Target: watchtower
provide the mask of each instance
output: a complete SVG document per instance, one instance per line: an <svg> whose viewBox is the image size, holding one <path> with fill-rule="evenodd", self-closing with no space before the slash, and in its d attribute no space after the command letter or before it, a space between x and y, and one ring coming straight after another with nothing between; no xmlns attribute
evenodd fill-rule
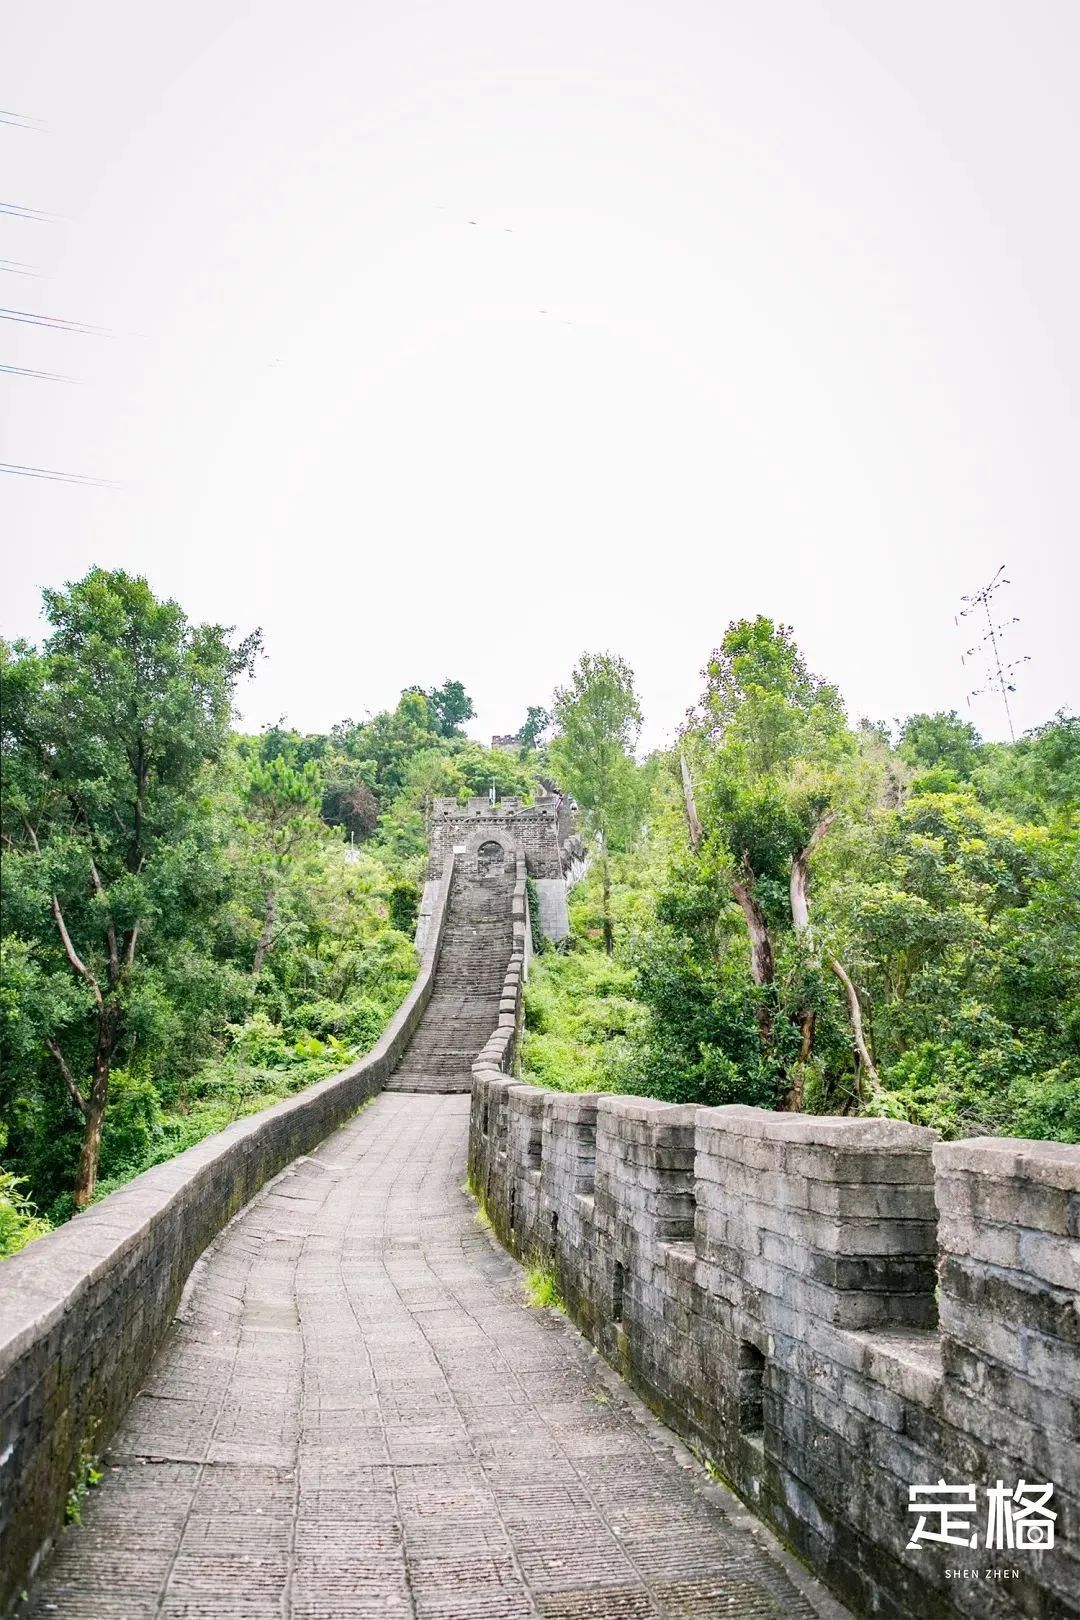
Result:
<svg viewBox="0 0 1080 1620"><path fill-rule="evenodd" d="M493 803L486 797L470 798L465 804L451 798L435 799L429 818L429 848L425 902L428 888L441 878L448 855L456 856L456 870L469 878L482 878L501 868L513 872L520 856L536 888L541 930L547 938L560 939L568 933L567 886L582 873L584 850L572 832L572 809L564 796L541 786L531 806L512 796Z"/></svg>

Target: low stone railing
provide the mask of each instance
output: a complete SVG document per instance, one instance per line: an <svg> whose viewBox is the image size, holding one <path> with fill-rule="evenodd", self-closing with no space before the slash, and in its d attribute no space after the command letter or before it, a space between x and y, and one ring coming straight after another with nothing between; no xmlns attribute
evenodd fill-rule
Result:
<svg viewBox="0 0 1080 1620"><path fill-rule="evenodd" d="M512 898L513 943L500 998L498 1023L476 1061L477 1065L510 1071L515 1059L523 1013L522 994L531 954L532 941L526 880L525 862L519 857L517 861L516 878Z"/></svg>
<svg viewBox="0 0 1080 1620"><path fill-rule="evenodd" d="M515 1082L482 1056L475 1067L469 1145L469 1176L501 1241L522 1260L551 1270L571 1318L657 1412L695 1447L856 1612L893 1617L1067 1617L1080 1611L1080 1147L993 1138L942 1144L933 1132L900 1122L799 1116L748 1108L676 1106L637 1097L559 1093ZM999 1483L1053 1485L1054 1549L987 1548L988 1489ZM961 1546L910 1540L918 1527L908 1490L940 1481L975 1488Z"/></svg>
<svg viewBox="0 0 1080 1620"><path fill-rule="evenodd" d="M78 1468L105 1444L140 1386L177 1308L186 1279L204 1248L264 1183L335 1130L380 1089L407 1047L431 994L453 872L451 857L433 910L431 927L415 983L375 1047L348 1069L235 1124L136 1178L72 1221L0 1264L0 1614L5 1613L63 1523L67 1493Z"/></svg>

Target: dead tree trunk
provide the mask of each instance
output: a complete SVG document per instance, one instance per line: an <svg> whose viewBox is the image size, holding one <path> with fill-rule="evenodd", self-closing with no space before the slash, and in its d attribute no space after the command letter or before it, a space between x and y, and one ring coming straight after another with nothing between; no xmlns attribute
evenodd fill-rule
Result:
<svg viewBox="0 0 1080 1620"><path fill-rule="evenodd" d="M804 946L810 959L814 958L814 944L809 912L809 859L835 818L835 813L830 813L820 819L806 845L792 857L789 885L789 897L793 926L796 937ZM805 1006L795 1019L800 1031L800 1046L784 1106L787 1111L802 1111L804 1103L805 1066L812 1054L816 1027L816 1012Z"/></svg>
<svg viewBox="0 0 1080 1620"><path fill-rule="evenodd" d="M830 813L819 821L807 845L792 858L789 892L793 924L797 936L804 941L811 957L816 960L816 956L809 912L808 881L808 864L810 856L835 819L835 813ZM827 965L844 987L848 1016L851 1026L856 1053L874 1092L880 1090L880 1081L865 1039L861 1009L857 989L841 963L834 957L827 957ZM806 1062L812 1050L815 1016L812 1010L806 1009L801 1016L802 1037L799 1059L799 1068ZM802 1077L798 1070L789 1095L791 1107L802 1107Z"/></svg>
<svg viewBox="0 0 1080 1620"><path fill-rule="evenodd" d="M830 812L821 818L815 827L807 844L792 857L789 885L790 904L793 926L797 937L804 941L809 949L813 948L812 932L810 923L808 890L809 876L809 859L836 819L836 812Z"/></svg>
<svg viewBox="0 0 1080 1620"><path fill-rule="evenodd" d="M252 969L253 976L257 976L261 970L266 955L270 947L276 916L276 889L272 888L267 892L263 924L257 944Z"/></svg>
<svg viewBox="0 0 1080 1620"><path fill-rule="evenodd" d="M771 938L764 913L749 884L733 880L731 885L733 893L743 912L750 941L750 963L753 982L760 987L772 986L775 978L775 961ZM762 1045L767 1048L771 1044L772 1030L772 1010L763 999L759 1004L757 1018Z"/></svg>
<svg viewBox="0 0 1080 1620"><path fill-rule="evenodd" d="M702 838L702 826L697 812L693 784L685 753L680 752L680 767L684 802L691 848L695 853L698 849Z"/></svg>
<svg viewBox="0 0 1080 1620"><path fill-rule="evenodd" d="M863 1071L870 1083L871 1092L875 1094L881 1091L881 1082L865 1039L861 1007L857 990L850 977L837 959L829 958L828 966L844 987L854 1043ZM862 1089L860 1084L860 1097Z"/></svg>
<svg viewBox="0 0 1080 1620"><path fill-rule="evenodd" d="M611 958L614 954L614 941L611 914L611 893L609 859L606 841L602 847L602 911L603 941L606 954Z"/></svg>

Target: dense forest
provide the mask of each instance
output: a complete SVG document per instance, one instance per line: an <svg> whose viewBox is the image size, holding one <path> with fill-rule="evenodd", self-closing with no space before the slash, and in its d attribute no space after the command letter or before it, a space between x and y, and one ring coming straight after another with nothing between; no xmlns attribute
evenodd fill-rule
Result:
<svg viewBox="0 0 1080 1620"><path fill-rule="evenodd" d="M340 1067L371 1046L406 992L417 967L412 940L424 860L426 811L437 795L529 794L539 775L555 779L576 799L593 864L571 896L572 936L537 960L528 990L524 1073L550 1086L640 1091L675 1100L898 1115L956 1134L987 1132L1080 1139L1080 721L1064 714L1013 744L984 743L956 714L915 715L898 728L849 720L837 689L809 671L790 631L764 618L732 624L704 670L702 694L673 747L638 762L641 710L629 667L609 654L585 655L547 710L530 707L512 749L488 750L463 734L474 708L460 681L403 691L396 708L310 736L277 724L252 737L233 730L234 691L261 655L259 637L194 623L139 578L99 569L44 599L49 631L42 645L2 644L4 786L0 1254L11 1251L143 1169Z"/></svg>

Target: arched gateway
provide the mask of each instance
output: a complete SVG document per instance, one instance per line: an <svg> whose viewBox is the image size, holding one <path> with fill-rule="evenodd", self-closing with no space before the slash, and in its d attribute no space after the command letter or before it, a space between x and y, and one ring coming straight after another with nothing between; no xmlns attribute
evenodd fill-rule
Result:
<svg viewBox="0 0 1080 1620"><path fill-rule="evenodd" d="M477 871L479 876L483 877L503 871L505 864L505 853L502 845L493 840L488 840L480 844L477 853Z"/></svg>

